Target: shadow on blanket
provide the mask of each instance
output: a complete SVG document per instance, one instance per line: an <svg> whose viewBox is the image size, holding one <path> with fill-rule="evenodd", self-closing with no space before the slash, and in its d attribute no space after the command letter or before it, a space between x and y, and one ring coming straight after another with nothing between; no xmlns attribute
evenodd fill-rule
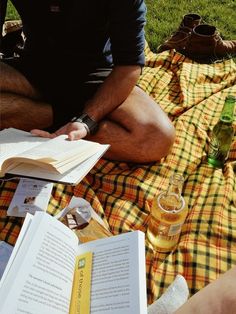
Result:
<svg viewBox="0 0 236 314"><path fill-rule="evenodd" d="M152 203L153 197L167 186L170 175L174 172L181 173L185 178L183 193L189 207L189 213L181 235L177 249L167 254L155 252L150 243L146 242L146 255L148 298L149 303L161 295L174 279L177 274L183 275L187 281L191 296L195 293L236 264L236 178L233 169L233 163L236 159L236 144L235 137L230 153L229 158L223 169L214 169L206 163L206 154L209 143L209 132L218 119L226 96L230 93L236 95L236 66L233 60L207 65L195 63L175 51L167 51L160 54L154 54L146 46L146 64L139 82L140 87L153 97L169 115L176 128L176 141L170 154L160 162L148 165L131 165L124 163L114 163L102 159L79 185L74 188L55 183L48 210L51 214L55 214L68 203L73 194L86 198L101 217L108 222L113 234L139 229L145 232ZM17 182L7 182L2 187L0 198L0 239L14 245L21 226L22 220L6 216L6 211L14 192Z"/></svg>

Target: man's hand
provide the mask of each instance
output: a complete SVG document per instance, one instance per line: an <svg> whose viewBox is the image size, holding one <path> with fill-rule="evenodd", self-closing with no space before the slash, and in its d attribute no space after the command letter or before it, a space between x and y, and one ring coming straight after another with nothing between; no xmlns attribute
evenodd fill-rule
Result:
<svg viewBox="0 0 236 314"><path fill-rule="evenodd" d="M53 133L49 133L49 132L37 129L35 129L31 130L31 134L42 137L47 138L54 138L58 136L63 134L67 134L69 140L78 140L87 136L87 131L83 123L75 122L70 122L68 123Z"/></svg>

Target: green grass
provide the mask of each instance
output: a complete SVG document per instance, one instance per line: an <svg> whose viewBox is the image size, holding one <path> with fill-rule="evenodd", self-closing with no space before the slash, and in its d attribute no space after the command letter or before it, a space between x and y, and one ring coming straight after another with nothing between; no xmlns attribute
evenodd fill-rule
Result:
<svg viewBox="0 0 236 314"><path fill-rule="evenodd" d="M177 1L169 0L146 0L148 11L147 16L146 37L151 49L154 50L177 29L184 15L190 13L196 13L200 15L205 23L214 25L220 33L223 39L236 39L236 1L232 0L181 0Z"/></svg>
<svg viewBox="0 0 236 314"><path fill-rule="evenodd" d="M18 15L15 10L13 6L9 0L8 3L7 12L6 19L17 19L18 17Z"/></svg>
<svg viewBox="0 0 236 314"><path fill-rule="evenodd" d="M172 0L146 0L147 8L148 10L147 15L146 34L146 38L152 50L155 51L158 45L160 45L166 39L177 29L184 15L190 13L196 13L200 15L205 23L216 26L223 39L236 39L236 0L180 0L176 1ZM18 17L10 1L9 2L7 16L8 19L14 19Z"/></svg>

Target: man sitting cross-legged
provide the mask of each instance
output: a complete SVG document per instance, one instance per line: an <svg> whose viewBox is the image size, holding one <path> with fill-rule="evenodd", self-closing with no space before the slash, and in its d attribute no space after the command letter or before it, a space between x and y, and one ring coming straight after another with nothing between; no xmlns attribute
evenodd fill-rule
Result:
<svg viewBox="0 0 236 314"><path fill-rule="evenodd" d="M143 0L111 0L75 2L71 1L47 1L47 5L39 0L26 3L21 1L12 0L21 18L26 39L24 48L20 56L13 59L2 60L0 65L1 115L1 128L13 127L29 131L37 135L45 137L53 137L63 133L68 135L69 139L73 140L84 138L111 145L106 157L115 160L142 163L156 161L167 155L171 148L174 141L175 133L172 123L157 103L136 85L145 62L144 57L144 31L146 8Z"/></svg>

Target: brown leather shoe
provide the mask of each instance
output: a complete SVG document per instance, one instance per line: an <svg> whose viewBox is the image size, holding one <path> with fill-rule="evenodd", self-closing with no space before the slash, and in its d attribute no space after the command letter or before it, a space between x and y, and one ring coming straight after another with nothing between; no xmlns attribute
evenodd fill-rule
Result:
<svg viewBox="0 0 236 314"><path fill-rule="evenodd" d="M207 24L203 24L195 27L185 47L179 51L190 58L194 60L202 62L206 61L206 62L218 60L224 58L231 57L236 55L236 40L222 40L219 33L216 29L216 27Z"/></svg>
<svg viewBox="0 0 236 314"><path fill-rule="evenodd" d="M178 51L184 49L186 44L188 41L192 33L194 27L195 27L200 24L201 24L202 20L201 16L197 14L192 13L190 14L184 15L184 16L180 25L177 31L168 39L161 45L157 48L157 52L162 52L170 49L174 49Z"/></svg>

